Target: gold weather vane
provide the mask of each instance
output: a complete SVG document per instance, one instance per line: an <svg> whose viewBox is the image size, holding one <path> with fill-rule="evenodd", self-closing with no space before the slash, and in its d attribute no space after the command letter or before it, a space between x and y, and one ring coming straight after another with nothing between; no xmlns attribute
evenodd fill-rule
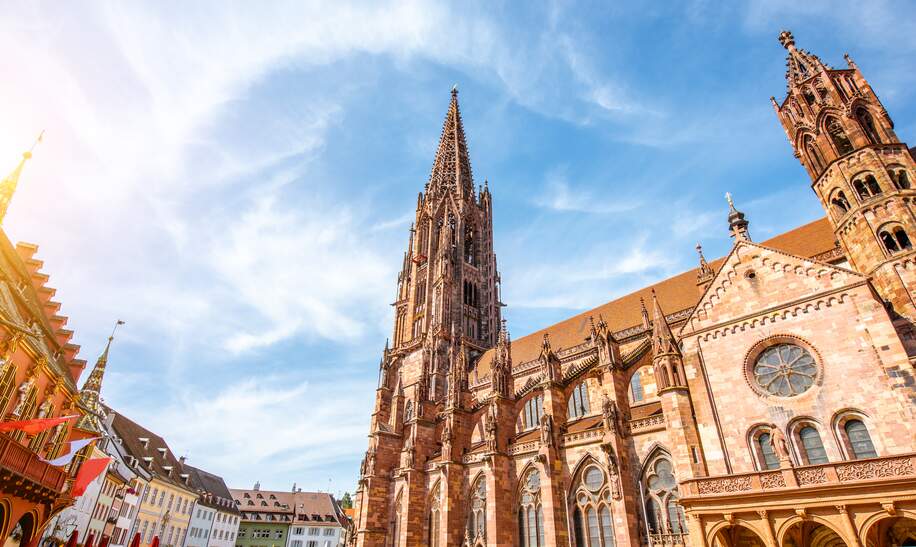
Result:
<svg viewBox="0 0 916 547"><path fill-rule="evenodd" d="M10 203L14 194L23 168L26 162L30 159L35 148L43 139L44 131L43 129L30 149L22 154L22 158L16 168L6 177L0 183L0 224L4 219Z"/></svg>

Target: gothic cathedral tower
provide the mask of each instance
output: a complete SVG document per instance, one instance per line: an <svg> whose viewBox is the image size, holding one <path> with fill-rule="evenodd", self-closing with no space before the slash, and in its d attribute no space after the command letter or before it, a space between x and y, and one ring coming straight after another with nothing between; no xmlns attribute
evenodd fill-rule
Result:
<svg viewBox="0 0 916 547"><path fill-rule="evenodd" d="M826 210L837 239L853 269L870 276L875 288L886 303L905 339L912 337L912 326L916 318L916 256L912 241L916 231L916 210L914 206L916 175L913 153L895 134L893 122L876 94L851 58L846 54L847 69L834 69L824 64L818 57L796 47L792 34L784 30L778 38L787 51L787 98L780 104L773 99L774 107L798 158L812 179L812 187Z"/></svg>
<svg viewBox="0 0 916 547"><path fill-rule="evenodd" d="M450 345L462 345L469 362L495 343L500 324L499 280L493 248L491 195L486 185L476 193L457 96L457 88L453 90L429 181L418 197L416 215L398 279L393 338L392 356L406 356L424 347L427 361L422 369L402 369L403 382L425 381L429 390L428 399L441 402L446 391L448 372L447 354Z"/></svg>
<svg viewBox="0 0 916 547"><path fill-rule="evenodd" d="M499 278L493 246L492 198L486 184L476 192L457 97L454 88L429 180L418 197L416 215L398 279L392 346L384 351L380 367L380 378L370 428L368 449L362 464L356 498L354 529L348 543L364 547L387 545L386 538L404 534L408 545L419 545L420 519L427 495L426 464L433 456L449 463L467 447L452 443L468 425L467 413L470 401L467 376L470 363L496 343L500 330ZM464 526L453 516L445 532L456 538ZM460 472L455 471L449 497L459 496ZM410 530L398 531L399 522L412 525Z"/></svg>

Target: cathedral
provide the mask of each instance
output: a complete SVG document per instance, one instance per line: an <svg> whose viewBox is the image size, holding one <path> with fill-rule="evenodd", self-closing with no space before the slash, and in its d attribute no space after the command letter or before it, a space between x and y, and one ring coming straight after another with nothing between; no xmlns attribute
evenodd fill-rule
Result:
<svg viewBox="0 0 916 547"><path fill-rule="evenodd" d="M492 197L486 185L475 187L457 95L453 90L430 178L418 197L415 220L398 278L393 336L383 355L348 544L367 547L540 546L576 547L649 546L885 547L916 544L916 251L911 240L916 234L916 150L899 141L890 115L849 55L844 68L834 68L796 45L790 32L778 36L787 53L787 97L771 102L827 216L763 242L752 240L749 221L729 198L727 220L734 244L727 256L708 262L698 246L698 267L513 341L501 316L500 281L493 244Z"/></svg>

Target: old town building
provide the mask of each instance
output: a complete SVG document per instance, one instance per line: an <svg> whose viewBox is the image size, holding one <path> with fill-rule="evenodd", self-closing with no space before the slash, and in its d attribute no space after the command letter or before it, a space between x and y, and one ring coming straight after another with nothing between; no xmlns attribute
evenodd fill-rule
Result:
<svg viewBox="0 0 916 547"><path fill-rule="evenodd" d="M189 465L185 464L184 468L190 477L190 484L199 494L194 506L184 547L234 547L240 520L240 514L230 491L221 477Z"/></svg>
<svg viewBox="0 0 916 547"><path fill-rule="evenodd" d="M61 303L54 301L55 290L47 285L49 276L41 271L43 263L35 257L37 246L25 243L11 244L4 231L0 229L0 413L4 422L16 422L35 419L83 415L77 383L86 365L84 360L76 358L80 347L70 342L74 332L66 328L68 319L60 314ZM67 467L57 467L43 461L67 454L69 441L84 438L87 433L77 428L74 418L52 428L32 435L19 431L0 433L0 535L8 545L36 542L42 530L57 513L74 502L69 490L73 479L92 447L88 447ZM31 151L25 153L15 170L0 182L0 223L4 218L25 165L31 156Z"/></svg>
<svg viewBox="0 0 916 547"><path fill-rule="evenodd" d="M141 545L150 545L156 537L162 546L181 547L187 534L192 511L199 494L190 483L190 476L183 468L184 458L177 458L163 438L124 416L106 408L107 412L113 414L112 423L113 429L122 442L126 453L128 465L147 474L149 478L140 497L139 505L133 524L133 531L128 535L131 539L136 533L140 533Z"/></svg>
<svg viewBox="0 0 916 547"><path fill-rule="evenodd" d="M727 220L734 245L725 257L708 262L698 247L700 266L513 341L499 315L499 278L493 251L491 194L486 187L475 189L457 99L454 89L429 181L421 194L398 282L393 343L383 351L367 450L361 468L350 544L369 547L488 545L606 547L614 545L772 546L916 546L916 380L914 376L916 271L913 151L897 139L891 118L855 63L847 57L848 68L834 69L797 47L787 31L779 39L788 52L787 97L772 104L828 216L758 244L752 239L750 222L729 198Z"/></svg>
<svg viewBox="0 0 916 547"><path fill-rule="evenodd" d="M343 543L347 520L335 498L328 493L305 492L295 486L289 491L269 491L261 489L257 482L252 490L236 489L231 490L236 505L241 513L242 520L235 545L239 547L337 547Z"/></svg>

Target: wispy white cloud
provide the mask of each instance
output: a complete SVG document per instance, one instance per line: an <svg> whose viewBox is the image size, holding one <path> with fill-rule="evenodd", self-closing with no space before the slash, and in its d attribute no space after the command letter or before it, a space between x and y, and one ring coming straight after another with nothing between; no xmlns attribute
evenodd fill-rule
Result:
<svg viewBox="0 0 916 547"><path fill-rule="evenodd" d="M639 206L639 202L626 197L615 195L611 197L597 195L588 189L591 185L580 183L571 184L568 179L565 167L559 167L550 171L547 175L543 190L535 197L534 202L537 206L561 212L573 212L602 214L617 213L632 210Z"/></svg>

